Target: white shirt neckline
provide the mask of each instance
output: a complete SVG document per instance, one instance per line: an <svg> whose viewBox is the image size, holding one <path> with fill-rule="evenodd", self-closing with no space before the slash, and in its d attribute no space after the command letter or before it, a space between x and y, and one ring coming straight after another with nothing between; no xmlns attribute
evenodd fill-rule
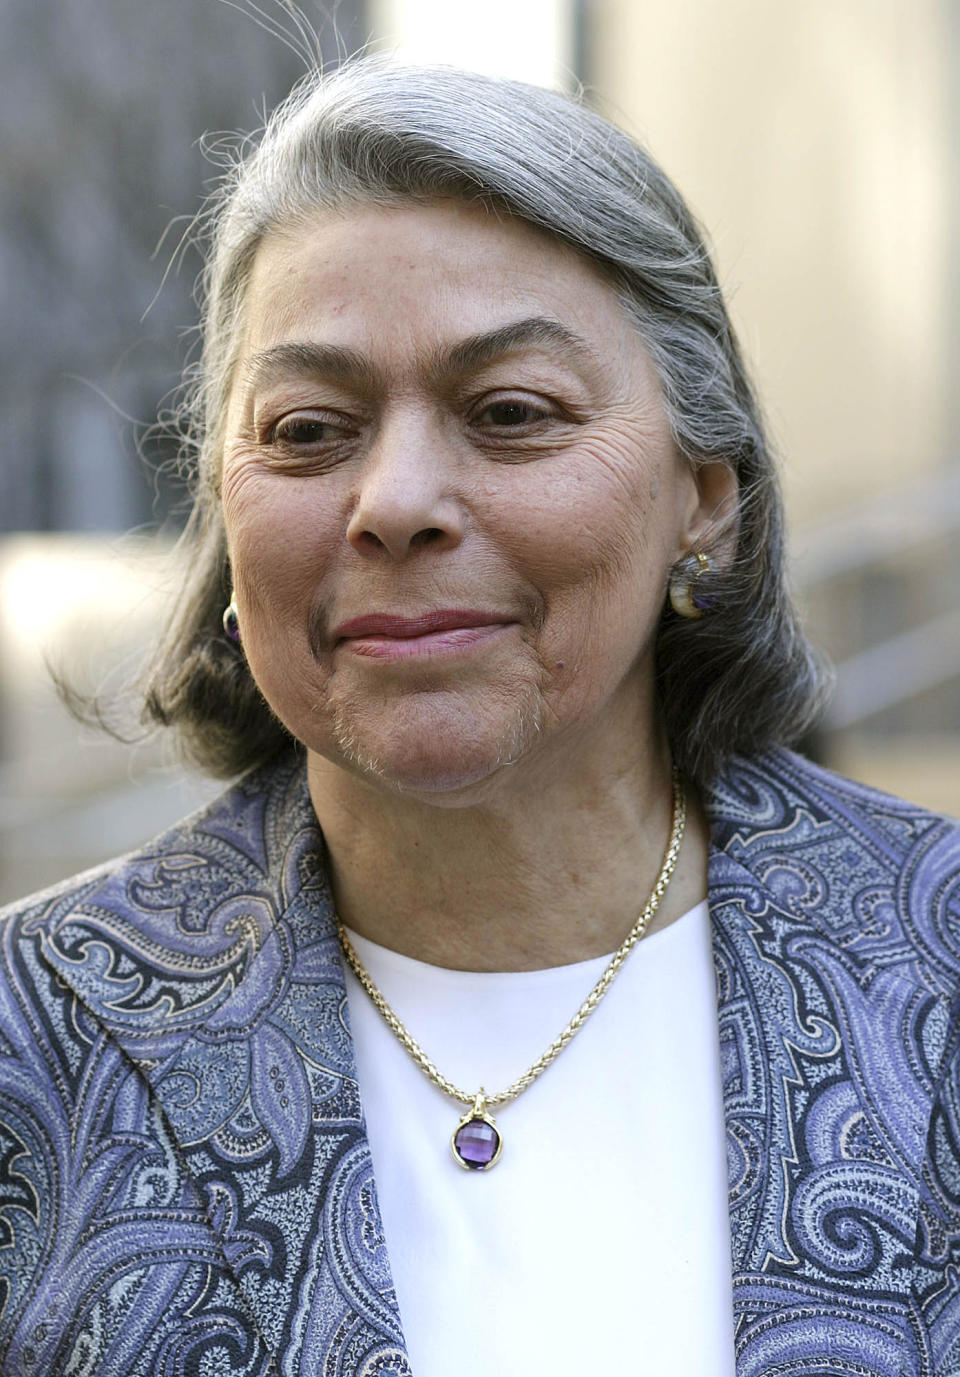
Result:
<svg viewBox="0 0 960 1377"><path fill-rule="evenodd" d="M474 1377L551 1371L553 1377L624 1368L639 1377L670 1371L686 1377L733 1377L730 1248L715 987L706 901L637 944L593 1016L536 1084L496 1114L505 1142L501 1161L487 1173L467 1172L454 1161L448 1142L463 1110L426 1079L348 971L349 1002L361 1090L383 1220L411 1362L417 1377ZM443 1074L464 1088L502 1089L531 1064L567 1022L610 960L608 956L532 972L467 972L429 965L356 937L355 948L385 997Z"/></svg>

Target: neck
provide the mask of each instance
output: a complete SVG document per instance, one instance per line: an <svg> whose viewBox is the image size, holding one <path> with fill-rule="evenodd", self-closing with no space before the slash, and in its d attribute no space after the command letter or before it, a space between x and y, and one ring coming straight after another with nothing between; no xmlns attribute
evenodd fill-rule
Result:
<svg viewBox="0 0 960 1377"><path fill-rule="evenodd" d="M627 761L582 760L574 749L566 754L563 769L543 769L525 762L500 772L470 799L434 801L394 794L314 754L309 759L310 794L327 843L336 908L346 926L390 949L439 966L476 971L536 970L606 955L620 945L646 903L660 870L670 834L672 787L667 751L658 746ZM707 827L688 786L688 824L673 878L648 933L663 927L701 900L706 892Z"/></svg>

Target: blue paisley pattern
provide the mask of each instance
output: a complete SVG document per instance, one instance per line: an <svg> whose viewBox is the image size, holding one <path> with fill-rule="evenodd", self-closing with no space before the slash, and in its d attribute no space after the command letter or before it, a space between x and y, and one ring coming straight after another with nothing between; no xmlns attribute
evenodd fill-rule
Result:
<svg viewBox="0 0 960 1377"><path fill-rule="evenodd" d="M717 784L707 806L714 830L710 882L728 1149L738 1377L778 1374L884 1377L953 1377L960 1372L960 1106L957 1053L960 976L960 833L954 824L820 770L786 752L758 762L740 762Z"/></svg>
<svg viewBox="0 0 960 1377"><path fill-rule="evenodd" d="M291 757L247 777L210 807L134 855L16 906L0 926L0 1377L410 1377L364 1127L323 848L299 759ZM729 1170L738 1377L960 1377L960 832L949 822L826 773L785 752L731 767L706 801L714 832L710 877Z"/></svg>
<svg viewBox="0 0 960 1377"><path fill-rule="evenodd" d="M247 1376L400 1377L409 1374L380 1220L346 1017L346 993L318 834L301 766L292 760L243 781L214 806L133 857L27 903L4 923L0 991L0 1373L121 1377Z"/></svg>

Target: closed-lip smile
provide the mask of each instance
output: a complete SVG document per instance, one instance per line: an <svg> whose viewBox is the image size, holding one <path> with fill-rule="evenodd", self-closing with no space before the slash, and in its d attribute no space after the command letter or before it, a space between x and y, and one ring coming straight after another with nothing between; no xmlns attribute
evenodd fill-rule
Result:
<svg viewBox="0 0 960 1377"><path fill-rule="evenodd" d="M345 620L333 629L333 638L336 646L344 646L355 653L372 658L393 660L437 655L466 650L484 640L515 620L503 613L466 609L439 609L410 616L385 613L375 613Z"/></svg>

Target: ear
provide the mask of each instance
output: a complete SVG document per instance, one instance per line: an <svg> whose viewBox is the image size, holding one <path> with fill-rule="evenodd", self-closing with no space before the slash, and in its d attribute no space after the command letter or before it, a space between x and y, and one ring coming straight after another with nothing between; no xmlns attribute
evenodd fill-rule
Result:
<svg viewBox="0 0 960 1377"><path fill-rule="evenodd" d="M732 466L723 461L691 462L687 460L689 480L685 486L685 497L676 558L680 559L695 551L708 551L716 564L724 568L731 562L735 554L739 524L739 484Z"/></svg>

